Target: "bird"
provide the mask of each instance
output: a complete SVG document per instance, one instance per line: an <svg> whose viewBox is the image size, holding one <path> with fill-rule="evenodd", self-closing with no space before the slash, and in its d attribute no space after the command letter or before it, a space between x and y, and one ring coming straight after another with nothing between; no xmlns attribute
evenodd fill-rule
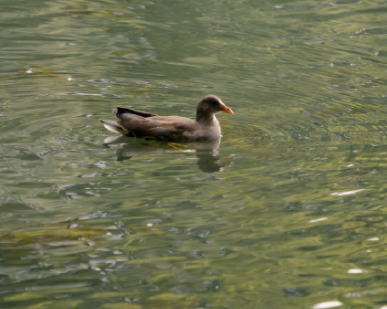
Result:
<svg viewBox="0 0 387 309"><path fill-rule="evenodd" d="M117 132L126 136L154 140L170 142L182 142L209 141L221 138L221 128L215 114L219 112L224 112L228 114L234 114L232 110L224 104L220 98L214 95L207 95L200 100L197 105L195 120L189 118L178 116L160 116L153 113L135 110L130 108L120 107L115 107L112 112L121 120L116 121L99 119L110 132Z"/></svg>

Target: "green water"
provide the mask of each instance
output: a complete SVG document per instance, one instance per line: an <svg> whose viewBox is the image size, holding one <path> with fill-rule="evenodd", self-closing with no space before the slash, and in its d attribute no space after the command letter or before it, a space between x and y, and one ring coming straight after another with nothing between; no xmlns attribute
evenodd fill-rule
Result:
<svg viewBox="0 0 387 309"><path fill-rule="evenodd" d="M1 0L0 5L0 219L0 308L104 308L108 309L195 308L362 308L387 308L387 184L387 22L387 4L382 1L252 1L161 1ZM101 118L112 119L111 109L116 106L127 106L164 115L194 117L196 101L208 94L218 95L236 115L218 114L224 136L218 149L202 150L193 148L179 149L128 138L116 138L97 121Z"/></svg>

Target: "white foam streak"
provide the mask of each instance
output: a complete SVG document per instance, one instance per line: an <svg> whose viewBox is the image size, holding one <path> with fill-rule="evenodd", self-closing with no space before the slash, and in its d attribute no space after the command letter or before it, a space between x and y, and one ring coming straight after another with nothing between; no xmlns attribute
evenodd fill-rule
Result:
<svg viewBox="0 0 387 309"><path fill-rule="evenodd" d="M330 194L333 196L340 196L351 195L362 191L365 189L358 189L360 190L355 190L343 192L337 192Z"/></svg>

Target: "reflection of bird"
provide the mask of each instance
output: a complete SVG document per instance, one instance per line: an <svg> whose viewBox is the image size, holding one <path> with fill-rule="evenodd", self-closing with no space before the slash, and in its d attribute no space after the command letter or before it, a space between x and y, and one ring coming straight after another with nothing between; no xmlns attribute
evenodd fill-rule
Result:
<svg viewBox="0 0 387 309"><path fill-rule="evenodd" d="M197 105L197 109L196 120L178 116L160 116L156 114L134 110L129 108L117 107L112 111L120 120L116 122L109 120L100 120L109 131L121 133L126 136L143 138L156 140L176 142L205 141L215 140L221 137L221 131L219 123L215 116L216 113L222 111L233 115L233 111L229 108L216 96L209 95L200 100Z"/></svg>
<svg viewBox="0 0 387 309"><path fill-rule="evenodd" d="M223 163L225 162L219 156L218 151L219 145L220 147L221 138L209 141L199 142L191 142L179 146L184 146L188 148L171 147L171 143L159 142L153 142L149 141L145 142L139 139L128 139L122 136L116 137L107 137L104 141L105 145L110 148L116 148L117 161L125 161L137 156L146 156L150 154L158 156L173 156L192 153L196 152L197 164L200 170L207 173L211 173L221 171L226 167L230 166L234 163L230 162Z"/></svg>

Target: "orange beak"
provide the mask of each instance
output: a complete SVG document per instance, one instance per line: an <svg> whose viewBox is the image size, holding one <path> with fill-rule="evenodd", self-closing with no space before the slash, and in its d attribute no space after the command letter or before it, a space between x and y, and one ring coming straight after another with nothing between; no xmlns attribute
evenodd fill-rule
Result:
<svg viewBox="0 0 387 309"><path fill-rule="evenodd" d="M228 114L234 114L234 112L224 104L222 104L221 107L222 111Z"/></svg>

